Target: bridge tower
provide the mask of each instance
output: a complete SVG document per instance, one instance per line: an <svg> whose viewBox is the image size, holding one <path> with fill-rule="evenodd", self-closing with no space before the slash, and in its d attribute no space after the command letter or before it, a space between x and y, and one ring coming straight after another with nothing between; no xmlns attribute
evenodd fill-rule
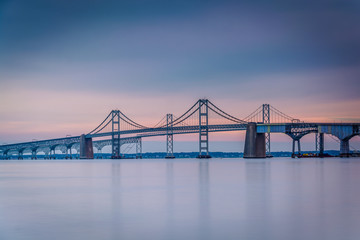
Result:
<svg viewBox="0 0 360 240"><path fill-rule="evenodd" d="M165 158L169 159L174 158L175 158L173 154L173 114L167 114L166 117L167 121L166 130L167 150L167 153Z"/></svg>
<svg viewBox="0 0 360 240"><path fill-rule="evenodd" d="M206 99L200 99L199 101L199 105L198 109L199 113L199 154L197 158L212 158L209 154L209 150L208 131L208 100Z"/></svg>
<svg viewBox="0 0 360 240"><path fill-rule="evenodd" d="M263 104L262 107L262 120L264 124L270 124L270 105L268 104ZM266 157L271 157L270 140L270 132L266 132L268 133L265 133L265 141L266 153Z"/></svg>
<svg viewBox="0 0 360 240"><path fill-rule="evenodd" d="M117 159L121 158L120 151L120 111L118 110L113 110L112 113L112 154L111 158L113 159Z"/></svg>

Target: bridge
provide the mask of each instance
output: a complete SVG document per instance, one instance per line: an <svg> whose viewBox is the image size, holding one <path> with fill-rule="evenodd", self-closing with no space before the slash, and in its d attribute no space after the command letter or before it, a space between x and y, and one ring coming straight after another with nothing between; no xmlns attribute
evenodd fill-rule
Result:
<svg viewBox="0 0 360 240"><path fill-rule="evenodd" d="M340 156L350 156L349 140L359 134L360 123L307 123L289 116L269 104L262 105L245 118L241 119L227 113L207 99L200 99L179 117L172 114L167 114L154 126L150 127L142 125L134 121L119 110L112 110L98 126L88 133L77 136L12 144L0 145L0 155L2 159L8 159L15 154L19 159L23 159L24 153L31 153L31 159L37 159L38 153L43 152L45 158L55 158L55 151L59 150L69 158L73 158L73 149L79 154L80 158L94 159L94 147L100 153L105 146L111 146L112 158L117 159L122 157L121 146L128 144L136 144L136 157L141 159L142 147L142 138L160 136L166 136L166 158L174 158L173 149L173 136L180 134L198 134L199 140L199 158L210 158L209 151L209 133L214 132L239 131L246 131L244 154L244 158L262 158L271 155L271 133L283 133L289 136L293 141L292 150L293 156L301 154L301 146L300 141L303 136L312 133L316 133L316 149L321 157L324 153L324 134L329 134L337 138L340 143Z"/></svg>

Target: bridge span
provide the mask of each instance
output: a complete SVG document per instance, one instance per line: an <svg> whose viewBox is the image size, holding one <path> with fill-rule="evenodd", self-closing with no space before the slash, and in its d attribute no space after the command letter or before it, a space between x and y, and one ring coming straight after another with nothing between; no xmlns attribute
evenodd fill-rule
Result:
<svg viewBox="0 0 360 240"><path fill-rule="evenodd" d="M59 150L69 158L73 158L73 150L80 154L80 158L94 158L94 147L100 153L105 146L111 146L112 158L122 158L121 146L127 144L136 144L136 157L141 158L142 148L142 138L158 136L166 136L166 158L173 158L173 135L182 134L199 134L199 158L209 158L209 133L215 132L238 131L246 131L244 157L259 158L271 155L270 138L270 133L283 133L289 136L293 142L293 154L301 154L300 139L311 132L316 134L316 148L321 156L324 152L324 134L334 135L340 141L340 156L350 156L349 140L354 136L359 135L360 123L306 123L285 114L268 104L264 104L242 120L227 113L207 99L200 99L180 117L176 117L172 114L167 114L156 126L148 127L137 123L118 110L111 111L105 119L94 129L86 134L78 136L10 144L0 145L0 154L3 159L9 159L12 154L17 154L19 159L23 158L24 153L30 152L32 159L36 159L39 152L43 152L46 158L55 158L55 150Z"/></svg>

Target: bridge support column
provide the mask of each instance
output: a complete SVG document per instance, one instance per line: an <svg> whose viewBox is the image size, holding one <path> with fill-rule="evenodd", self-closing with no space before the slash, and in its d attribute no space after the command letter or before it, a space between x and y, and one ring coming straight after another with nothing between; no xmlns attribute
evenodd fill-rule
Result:
<svg viewBox="0 0 360 240"><path fill-rule="evenodd" d="M47 150L44 150L44 159L49 159L49 150L45 149ZM51 151L51 150L50 149L50 151Z"/></svg>
<svg viewBox="0 0 360 240"><path fill-rule="evenodd" d="M69 158L72 159L72 149L71 145L68 149L69 153Z"/></svg>
<svg viewBox="0 0 360 240"><path fill-rule="evenodd" d="M173 154L173 114L167 114L166 119L167 117L167 133L166 137L167 143L167 153L165 157L165 158L170 159L175 158Z"/></svg>
<svg viewBox="0 0 360 240"><path fill-rule="evenodd" d="M77 153L75 154L75 158L78 159L80 158L80 145L81 144L77 145L74 147Z"/></svg>
<svg viewBox="0 0 360 240"><path fill-rule="evenodd" d="M103 158L102 155L102 147L98 147L97 150L97 159L102 159Z"/></svg>
<svg viewBox="0 0 360 240"><path fill-rule="evenodd" d="M136 144L136 159L142 159L142 139L140 138L138 138Z"/></svg>
<svg viewBox="0 0 360 240"><path fill-rule="evenodd" d="M292 156L290 157L295 158L295 156L300 156L301 154L301 148L300 139L294 139L293 137L292 152ZM296 143L296 141L298 146L297 149L298 147L297 151L298 150L297 154L295 154Z"/></svg>
<svg viewBox="0 0 360 240"><path fill-rule="evenodd" d="M19 151L18 154L18 159L21 160L23 159L23 151Z"/></svg>
<svg viewBox="0 0 360 240"><path fill-rule="evenodd" d="M72 159L72 152L71 148L73 147L70 146L66 146L66 150L65 154L66 154L65 158L68 159Z"/></svg>
<svg viewBox="0 0 360 240"><path fill-rule="evenodd" d="M257 127L256 123L252 122L248 123L246 133L245 143L244 152L244 158L265 158L266 156L265 135L264 133L257 133Z"/></svg>
<svg viewBox="0 0 360 240"><path fill-rule="evenodd" d="M55 154L55 147L50 149L49 159L56 159Z"/></svg>
<svg viewBox="0 0 360 240"><path fill-rule="evenodd" d="M324 133L316 133L316 152L318 152L319 156L319 157L323 157L324 153Z"/></svg>
<svg viewBox="0 0 360 240"><path fill-rule="evenodd" d="M32 155L31 159L37 159L37 150L36 149L34 150L33 148L32 153Z"/></svg>
<svg viewBox="0 0 360 240"><path fill-rule="evenodd" d="M80 159L92 159L94 158L93 147L92 138L86 138L84 134L83 133L80 137Z"/></svg>
<svg viewBox="0 0 360 240"><path fill-rule="evenodd" d="M198 109L199 113L199 154L197 158L212 158L209 154L209 150L208 131L208 100L206 99L202 99L200 100L199 101L199 105Z"/></svg>
<svg viewBox="0 0 360 240"><path fill-rule="evenodd" d="M349 157L350 155L349 139L341 139L340 142L340 157Z"/></svg>

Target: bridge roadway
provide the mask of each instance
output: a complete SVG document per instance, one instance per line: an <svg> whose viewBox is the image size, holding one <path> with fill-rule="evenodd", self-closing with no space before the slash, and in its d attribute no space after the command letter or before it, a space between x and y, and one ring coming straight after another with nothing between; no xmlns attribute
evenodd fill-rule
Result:
<svg viewBox="0 0 360 240"><path fill-rule="evenodd" d="M52 139L19 143L14 144L0 145L0 152L4 155L11 151L19 152L19 153L25 150L36 150L39 148L49 148L49 151L54 150L58 146L62 145L68 148L72 148L76 144L80 144L80 136L69 137ZM135 135L131 138L147 137L162 136L167 134L167 128L162 127L158 128L150 128L130 130L126 130L120 131L120 135ZM246 130L246 124L230 124L226 125L208 125L208 132L233 131ZM198 124L193 126L185 126L173 127L173 134L182 134L199 133L199 128ZM90 134L86 135L87 138L92 138L111 137L113 133L111 132L104 132L106 133ZM112 140L101 140L99 141L94 141L94 147L98 142L107 143ZM121 140L123 141L123 137Z"/></svg>
<svg viewBox="0 0 360 240"><path fill-rule="evenodd" d="M354 135L359 135L360 123L279 123L263 124L259 123L257 126L257 133L285 133L293 139L293 144L297 141L300 148L300 138L309 133L330 134L336 136L341 142L340 152L343 154L349 154L349 141ZM36 152L40 149L48 148L50 152L60 145L70 149L80 142L80 136L76 136L70 137L52 139L3 145L0 146L0 153L6 158L9 152L18 152L19 156L26 150L31 150L36 156ZM200 125L184 126L176 126L172 127L172 134L184 134L199 133L200 128L204 129L208 128L208 132L214 132L237 131L246 130L247 124L217 124L219 125L198 126ZM167 135L168 127L161 127L157 128L148 128L119 131L120 135L133 135L129 138L137 138L159 136ZM86 138L99 138L112 136L114 132L106 132L104 133L90 134L86 135ZM96 147L96 143L102 141L110 141L108 140L102 140L98 141L94 141L94 147ZM128 141L129 144L132 141Z"/></svg>
<svg viewBox="0 0 360 240"><path fill-rule="evenodd" d="M146 137L159 136L166 135L167 133L168 128L164 127L159 127L161 128L148 128L142 129L126 130L120 131L120 135L134 134L137 136L142 137ZM237 131L242 130L246 130L246 128L247 124L226 124L222 125L218 124L220 125L208 125L208 131L211 132ZM173 134L183 134L198 133L200 129L199 125L194 125L192 126L176 126L172 128L173 132ZM90 137L92 138L112 136L112 132L104 132L106 133L90 134L86 135L86 137ZM205 130L206 126L203 126L201 128Z"/></svg>

